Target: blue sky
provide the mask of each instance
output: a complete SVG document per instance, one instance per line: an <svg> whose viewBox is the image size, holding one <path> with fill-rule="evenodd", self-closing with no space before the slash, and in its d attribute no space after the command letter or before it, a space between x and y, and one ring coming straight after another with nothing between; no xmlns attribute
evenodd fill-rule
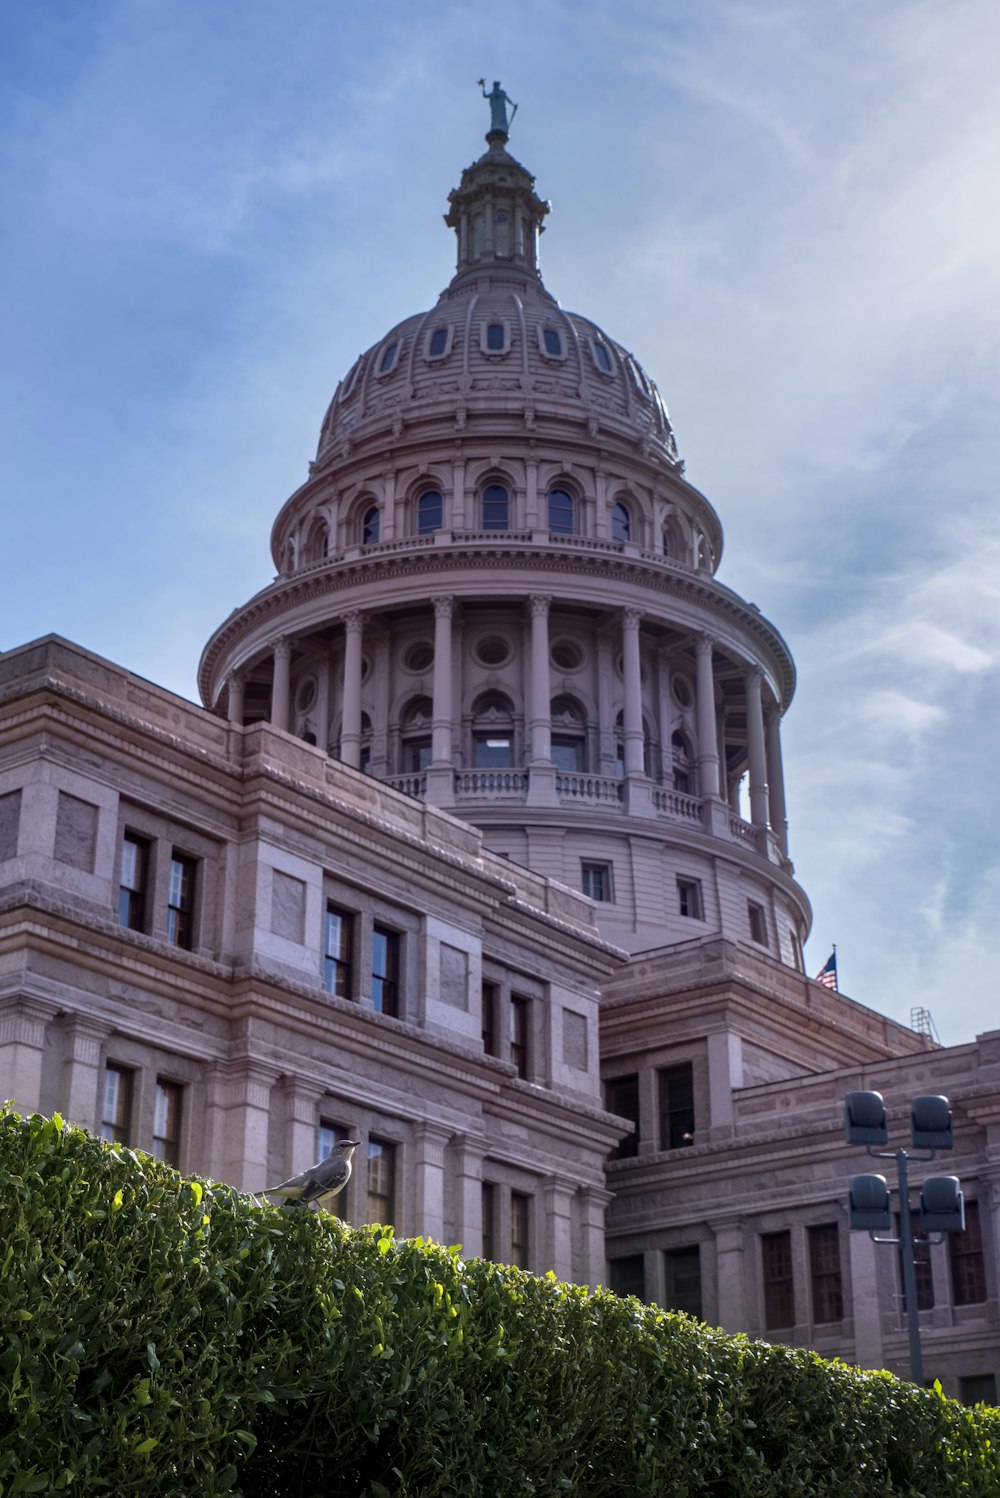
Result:
<svg viewBox="0 0 1000 1498"><path fill-rule="evenodd" d="M922 1004L952 1043L1000 1025L992 956L1000 909L1000 693L1000 409L1000 90L1000 9L993 0L617 0L511 0L506 4L243 0L14 0L0 12L0 279L4 305L0 392L7 554L0 618L3 648L54 630L190 697L201 643L228 612L271 578L267 538L277 508L304 477L328 398L355 356L397 319L430 305L451 274L453 247L440 218L463 167L481 151L487 115L474 80L499 78L520 107L510 143L554 205L541 253L548 288L634 350L665 393L690 478L714 503L727 533L721 578L760 606L789 640L801 676L784 729L792 853L816 915L807 961L816 972L837 941L844 991L905 1021Z"/></svg>

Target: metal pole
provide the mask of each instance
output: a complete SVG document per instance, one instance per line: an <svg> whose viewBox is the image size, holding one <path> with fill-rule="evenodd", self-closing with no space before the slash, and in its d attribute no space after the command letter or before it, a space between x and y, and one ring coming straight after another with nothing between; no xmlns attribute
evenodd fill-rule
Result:
<svg viewBox="0 0 1000 1498"><path fill-rule="evenodd" d="M915 1254L910 1210L907 1153L901 1148L896 1154L899 1188L900 1214L900 1244L902 1261L912 1382L919 1387L923 1385L923 1370L918 1305Z"/></svg>

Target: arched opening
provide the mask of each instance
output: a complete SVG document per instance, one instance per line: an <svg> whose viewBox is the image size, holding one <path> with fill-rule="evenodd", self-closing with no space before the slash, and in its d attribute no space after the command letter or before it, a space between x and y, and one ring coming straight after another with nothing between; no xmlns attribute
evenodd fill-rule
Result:
<svg viewBox="0 0 1000 1498"><path fill-rule="evenodd" d="M500 484L495 483L485 486L482 497L482 529L504 531L510 529L510 502L508 489Z"/></svg>
<svg viewBox="0 0 1000 1498"><path fill-rule="evenodd" d="M504 769L512 767L514 760L514 715L512 703L502 692L490 691L479 697L473 705L472 744L474 767L481 769Z"/></svg>
<svg viewBox="0 0 1000 1498"><path fill-rule="evenodd" d="M631 540L632 534L632 519L630 511L627 505L619 500L613 504L611 512L611 529L612 539L617 542L627 542Z"/></svg>
<svg viewBox="0 0 1000 1498"><path fill-rule="evenodd" d="M378 542L380 535L380 513L377 506L371 506L364 511L361 523L361 544L372 544Z"/></svg>
<svg viewBox="0 0 1000 1498"><path fill-rule="evenodd" d="M403 715L401 726L401 763L400 768L402 773L421 773L432 761L432 729L433 705L430 697L422 696L410 703Z"/></svg>
<svg viewBox="0 0 1000 1498"><path fill-rule="evenodd" d="M552 699L550 708L551 724L551 755L557 769L567 773L582 773L586 771L586 715L581 705L570 695L561 695Z"/></svg>
<svg viewBox="0 0 1000 1498"><path fill-rule="evenodd" d="M565 489L555 488L548 495L548 528L551 533L571 535L575 531L575 508L572 496Z"/></svg>
<svg viewBox="0 0 1000 1498"><path fill-rule="evenodd" d="M416 510L417 520L416 530L418 535L425 535L432 534L441 528L443 520L443 498L440 492L435 490L429 490L421 494L417 502Z"/></svg>

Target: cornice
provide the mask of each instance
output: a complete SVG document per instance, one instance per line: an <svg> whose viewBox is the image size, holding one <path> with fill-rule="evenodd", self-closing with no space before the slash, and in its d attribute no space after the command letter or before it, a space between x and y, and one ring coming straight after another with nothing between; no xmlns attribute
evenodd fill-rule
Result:
<svg viewBox="0 0 1000 1498"><path fill-rule="evenodd" d="M722 583L667 559L657 561L583 546L564 551L499 540L410 549L408 541L400 551L380 552L348 561L329 561L275 581L228 617L205 646L197 678L203 701L210 706L235 644L265 625L288 632L293 612L324 598L334 599L369 584L378 584L382 593L387 583L433 578L459 601L464 597L482 598L481 586L460 587L453 574L471 571L488 572L499 581L508 572L529 572L550 582L558 577L586 579L579 599L594 604L594 579L640 587L660 600L674 599L699 606L712 618L734 622L749 642L756 642L775 662L784 711L795 692L795 667L784 639L767 619ZM337 603L332 614L336 618L347 605ZM490 591L503 592L501 585Z"/></svg>

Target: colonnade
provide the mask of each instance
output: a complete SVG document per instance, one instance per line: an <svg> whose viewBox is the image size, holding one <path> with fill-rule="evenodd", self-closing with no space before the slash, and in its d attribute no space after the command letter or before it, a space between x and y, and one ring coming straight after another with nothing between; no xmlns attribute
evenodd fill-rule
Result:
<svg viewBox="0 0 1000 1498"><path fill-rule="evenodd" d="M764 701L762 669L750 663L744 670L750 822L756 829L773 831L782 854L787 855L787 831L778 706ZM623 766L625 781L645 779L640 610L626 606L614 623L597 631L597 666L600 728L607 731L611 717L610 680L614 646L621 645L623 687ZM535 593L528 598L527 618L525 711L528 742L525 757L529 769L553 770L552 745L550 638L551 597ZM725 716L717 707L714 676L716 640L705 632L695 635L695 711L698 793L702 802L725 802L727 789L722 749ZM453 652L456 614L455 598L449 595L433 598L434 639L431 771L451 773L455 765ZM359 609L342 615L345 633L340 759L354 769L361 768L363 648L367 616ZM273 726L288 731L291 705L291 642L286 635L272 640L273 666L270 719ZM245 677L236 671L228 676L230 721L243 722ZM660 733L668 752L671 738L669 710L661 712Z"/></svg>

